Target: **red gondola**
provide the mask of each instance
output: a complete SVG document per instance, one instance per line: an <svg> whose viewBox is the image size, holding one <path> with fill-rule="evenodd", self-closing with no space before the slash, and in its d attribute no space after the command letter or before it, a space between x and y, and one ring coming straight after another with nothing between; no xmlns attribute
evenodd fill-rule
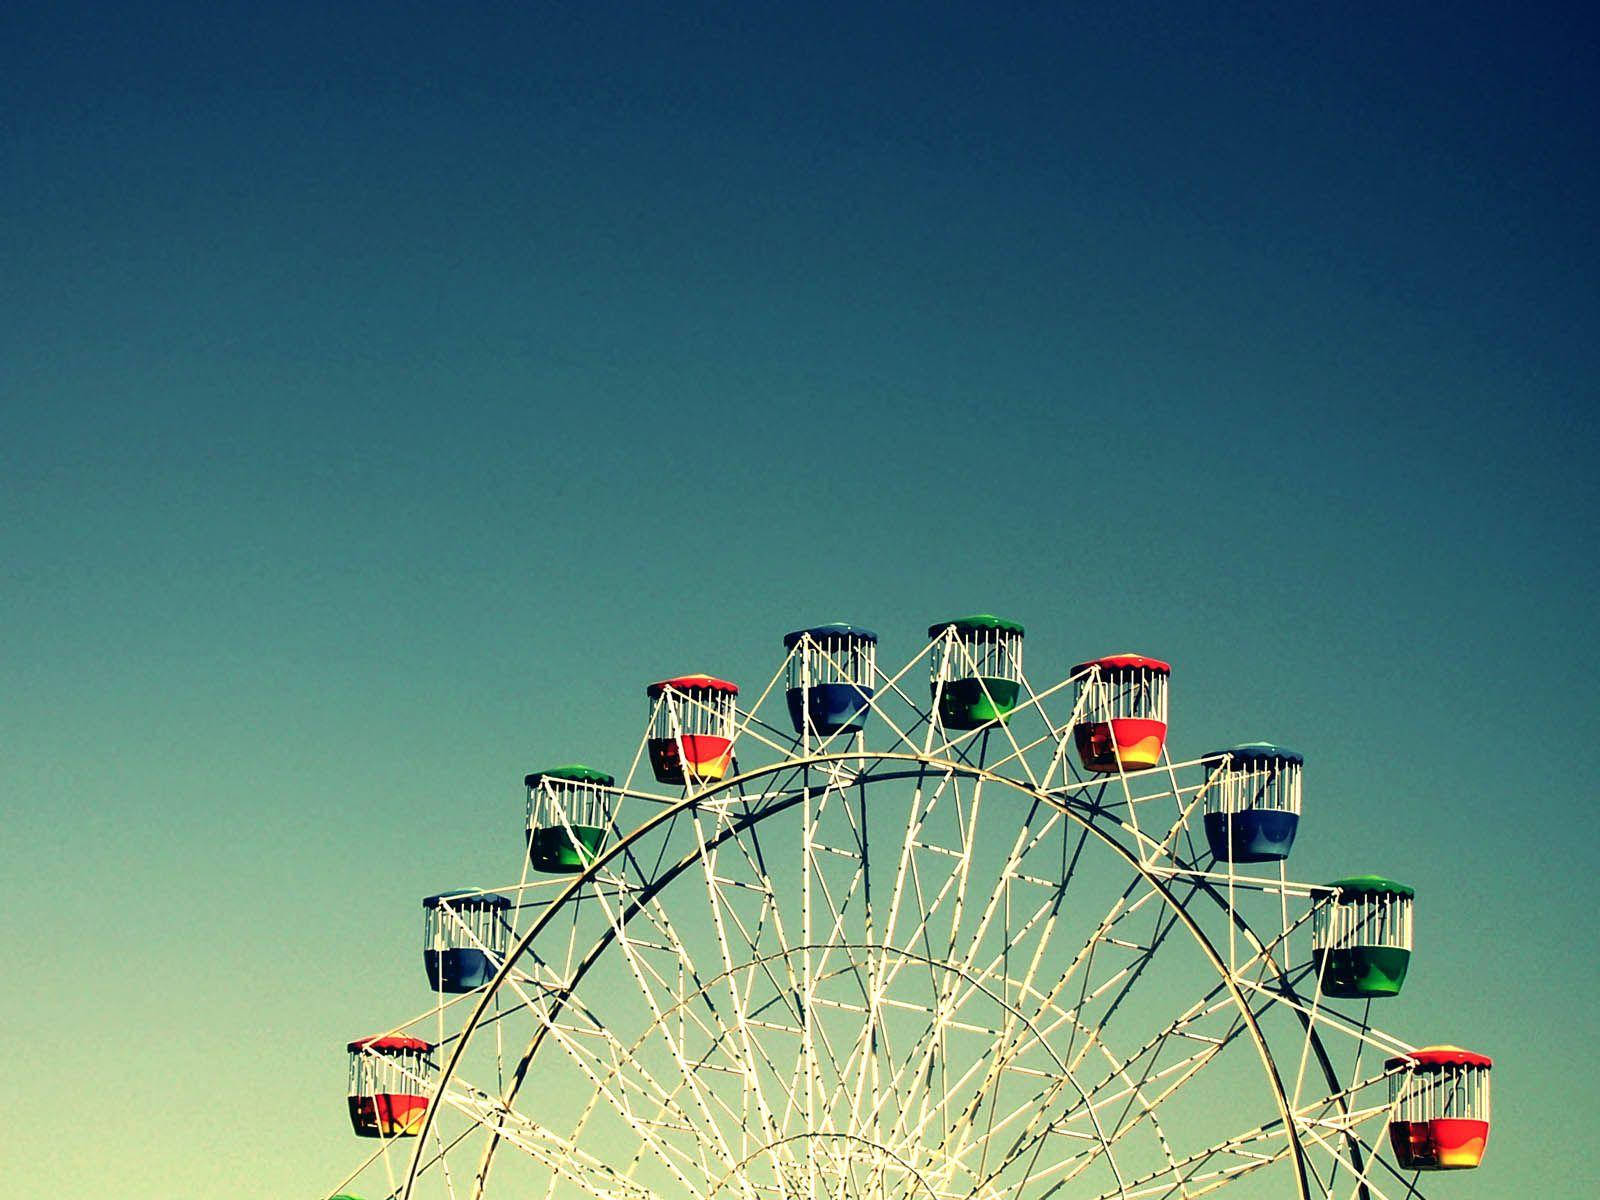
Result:
<svg viewBox="0 0 1600 1200"><path fill-rule="evenodd" d="M427 1080L431 1074L433 1045L417 1038L390 1035L360 1039L348 1043L349 1061L348 1107L352 1125L358 1136L380 1138L418 1135L428 1107Z"/></svg>
<svg viewBox="0 0 1600 1200"><path fill-rule="evenodd" d="M735 704L739 689L732 683L703 674L682 676L648 685L647 694L652 703L652 726L648 744L649 759L658 782L683 785L689 782L715 782L725 777L731 763L736 719Z"/></svg>
<svg viewBox="0 0 1600 1200"><path fill-rule="evenodd" d="M1398 1163L1403 1170L1475 1169L1481 1162L1489 1135L1491 1058L1453 1046L1425 1047L1385 1062L1387 1070L1403 1072L1390 1077L1391 1100L1390 1139Z"/></svg>
<svg viewBox="0 0 1600 1200"><path fill-rule="evenodd" d="M1160 761L1167 732L1169 664L1139 654L1116 654L1074 665L1071 674L1079 679L1079 718L1073 731L1078 757L1087 771L1110 774L1153 767Z"/></svg>

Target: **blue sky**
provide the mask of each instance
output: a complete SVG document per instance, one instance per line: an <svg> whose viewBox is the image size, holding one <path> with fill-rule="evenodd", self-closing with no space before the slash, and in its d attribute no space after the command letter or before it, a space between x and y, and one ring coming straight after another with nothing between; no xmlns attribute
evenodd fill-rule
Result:
<svg viewBox="0 0 1600 1200"><path fill-rule="evenodd" d="M1413 1041L1462 1041L1498 1056L1495 1142L1483 1171L1449 1179L1448 1195L1486 1198L1539 1178L1544 1197L1590 1195L1584 1115L1595 1102L1592 1042L1596 753L1594 15L1562 6L1301 9L1181 6L672 6L317 9L159 5L20 9L4 17L0 356L6 821L0 864L14 891L3 994L27 1085L4 1100L9 1171L28 1192L315 1194L350 1163L339 1043L422 1007L416 900L441 884L496 876L518 834L517 780L548 761L615 761L635 745L646 681L689 669L764 679L786 629L841 618L879 629L888 659L914 654L928 620L982 608L1027 622L1031 669L1129 647L1172 659L1177 749L1269 736L1306 751L1309 801L1327 805L1307 874L1383 869L1418 886L1428 947L1388 1027ZM145 1097L109 1113L83 1109L97 1086Z"/></svg>

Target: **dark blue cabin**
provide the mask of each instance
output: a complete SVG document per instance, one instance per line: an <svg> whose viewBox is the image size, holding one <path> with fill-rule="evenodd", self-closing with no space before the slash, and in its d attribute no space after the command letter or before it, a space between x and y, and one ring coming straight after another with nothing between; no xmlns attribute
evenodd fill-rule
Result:
<svg viewBox="0 0 1600 1200"><path fill-rule="evenodd" d="M487 985L494 977L504 959L509 944L510 926L506 916L511 903L506 897L474 888L460 888L424 898L424 963L431 988L440 992L465 993Z"/></svg>
<svg viewBox="0 0 1600 1200"><path fill-rule="evenodd" d="M791 632L782 639L788 654L786 702L796 733L822 736L859 731L866 721L874 691L876 634L869 630L840 622Z"/></svg>
<svg viewBox="0 0 1600 1200"><path fill-rule="evenodd" d="M1259 863L1285 860L1292 848L1300 817L1303 757L1297 752L1266 743L1250 743L1208 753L1203 759L1209 771L1204 786L1204 828L1209 845L1216 860L1238 863Z"/></svg>

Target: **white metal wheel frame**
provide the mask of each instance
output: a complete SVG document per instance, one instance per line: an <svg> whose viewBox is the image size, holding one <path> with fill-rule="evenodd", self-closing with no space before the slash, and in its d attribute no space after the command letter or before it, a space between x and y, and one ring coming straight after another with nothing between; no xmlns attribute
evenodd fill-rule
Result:
<svg viewBox="0 0 1600 1200"><path fill-rule="evenodd" d="M1417 1196L1375 1151L1389 1111L1382 1057L1410 1047L1370 1027L1367 1007L1327 1007L1306 968L1311 913L1330 896L1316 886L1237 874L1194 849L1205 774L1199 761L1107 778L1078 776L1067 753L1075 714L1046 712L1066 684L1026 697L1007 724L962 734L942 730L899 684L914 663L879 681L870 731L892 748L867 750L868 735L795 738L760 717L773 683L739 720L740 752L764 749L768 764L675 798L634 789L639 759L619 795L617 837L581 876L517 884L523 929L488 990L444 1003L399 1029L436 1031L444 1066L422 1138L378 1148L394 1194L570 1196L1080 1196Z"/></svg>

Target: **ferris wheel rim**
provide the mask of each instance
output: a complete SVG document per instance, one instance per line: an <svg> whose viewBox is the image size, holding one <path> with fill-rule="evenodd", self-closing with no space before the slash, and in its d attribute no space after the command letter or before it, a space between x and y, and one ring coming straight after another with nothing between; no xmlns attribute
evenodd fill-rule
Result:
<svg viewBox="0 0 1600 1200"><path fill-rule="evenodd" d="M554 918L607 866L664 824L752 783L781 774L856 762L901 763L918 768L882 773L862 772L850 782L884 782L933 771L1012 789L1061 813L1112 852L1158 896L1177 922L1183 925L1224 986L1249 1033L1282 1123L1299 1200L1313 1200L1299 1127L1277 1066L1254 1012L1217 947L1160 876L1088 814L1027 781L1000 774L980 765L925 752L856 749L794 755L723 779L665 804L661 811L626 833L577 873L509 949L499 970L480 996L438 1076L435 1095L442 1095L488 1009L511 975L513 967ZM429 1104L398 1196L410 1200L440 1105ZM718 842L801 801L804 788L750 813L716 834ZM660 875L634 903L643 903L699 860L700 845ZM513 1104L545 1032L536 1030L513 1075L505 1103ZM502 1135L492 1128L474 1180L475 1196L487 1186L490 1165ZM564 1004L588 969L609 945L614 934L606 933L595 945L556 1003ZM1225 906L1237 926L1249 930L1237 911ZM1214 887L1196 888L1220 902ZM1318 1052L1324 1070L1331 1064ZM1307 1035L1317 1041L1314 1028Z"/></svg>

